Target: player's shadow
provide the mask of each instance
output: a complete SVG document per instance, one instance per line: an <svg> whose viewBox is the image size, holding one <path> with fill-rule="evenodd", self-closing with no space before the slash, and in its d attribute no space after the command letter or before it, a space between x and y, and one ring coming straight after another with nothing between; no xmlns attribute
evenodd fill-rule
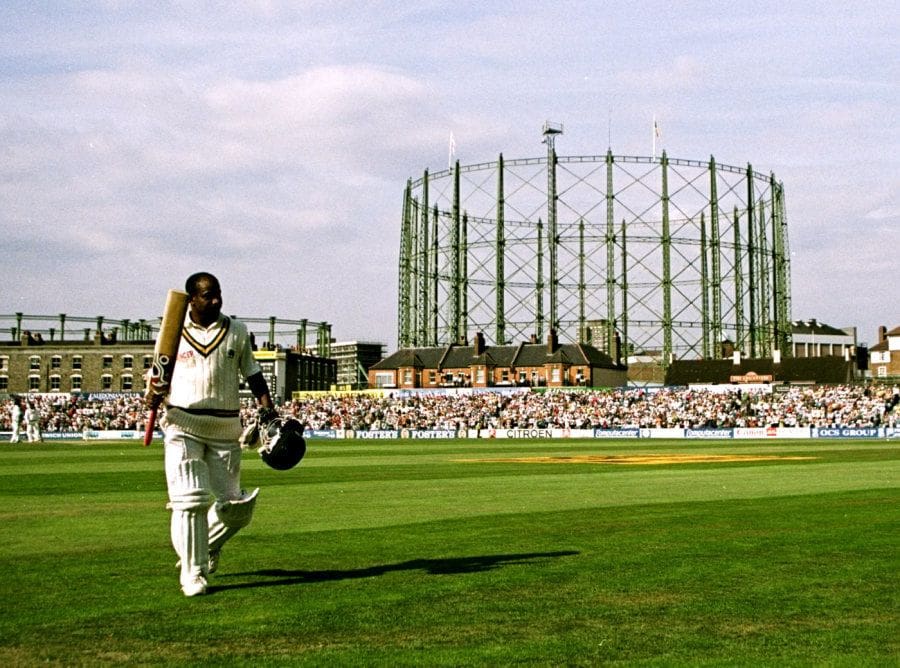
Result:
<svg viewBox="0 0 900 668"><path fill-rule="evenodd" d="M527 564L549 559L577 555L578 551L563 551L492 555L466 557L427 559L417 559L396 563L349 570L310 570L264 569L239 573L217 574L216 579L221 582L221 578L256 578L251 582L217 584L208 588L210 593L224 590L293 585L331 581L377 577L391 572L420 570L432 575L450 575L483 572L514 564Z"/></svg>

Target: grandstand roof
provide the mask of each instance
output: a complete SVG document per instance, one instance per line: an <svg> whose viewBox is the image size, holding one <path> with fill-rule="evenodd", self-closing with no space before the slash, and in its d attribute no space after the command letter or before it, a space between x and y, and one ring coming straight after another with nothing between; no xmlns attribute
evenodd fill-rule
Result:
<svg viewBox="0 0 900 668"><path fill-rule="evenodd" d="M798 320L791 323L791 330L793 334L812 334L827 335L848 336L847 332L843 330L824 323L819 322L815 319L811 319L807 321Z"/></svg>

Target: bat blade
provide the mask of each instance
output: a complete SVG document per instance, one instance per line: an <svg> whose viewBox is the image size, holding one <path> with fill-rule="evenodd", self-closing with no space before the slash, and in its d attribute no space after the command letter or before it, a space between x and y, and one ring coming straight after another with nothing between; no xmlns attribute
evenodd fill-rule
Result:
<svg viewBox="0 0 900 668"><path fill-rule="evenodd" d="M169 290L167 297L159 332L155 344L147 390L148 394L153 393L165 395L168 393L176 358L189 299L188 293L177 290ZM148 446L152 440L158 410L152 408L148 417L144 439L144 445Z"/></svg>

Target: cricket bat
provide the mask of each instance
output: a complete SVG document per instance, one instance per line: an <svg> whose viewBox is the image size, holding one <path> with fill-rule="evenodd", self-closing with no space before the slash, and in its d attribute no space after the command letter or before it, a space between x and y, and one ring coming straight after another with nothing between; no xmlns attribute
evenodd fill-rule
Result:
<svg viewBox="0 0 900 668"><path fill-rule="evenodd" d="M147 393L168 394L169 389L189 300L189 295L183 291L169 290L162 319L159 333L156 340L148 384ZM157 417L157 408L153 407L148 418L144 438L144 447L148 446L152 440Z"/></svg>

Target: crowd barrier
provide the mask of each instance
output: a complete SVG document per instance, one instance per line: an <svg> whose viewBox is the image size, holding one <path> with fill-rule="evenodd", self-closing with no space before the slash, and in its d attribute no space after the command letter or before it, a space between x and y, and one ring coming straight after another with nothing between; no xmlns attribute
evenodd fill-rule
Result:
<svg viewBox="0 0 900 668"><path fill-rule="evenodd" d="M42 441L73 441L77 440L84 441L109 440L135 440L142 439L144 435L142 431L130 430L89 430L82 432L42 432ZM0 442L8 442L11 438L11 432L0 432ZM28 441L23 429L20 433L20 442L24 443Z"/></svg>
<svg viewBox="0 0 900 668"><path fill-rule="evenodd" d="M900 428L886 427L773 427L696 429L690 428L651 428L625 427L612 429L516 428L505 429L383 430L362 431L346 430L307 430L304 435L308 439L378 440L436 440L461 438L478 439L528 440L586 439L663 439L708 440L749 439L760 440L775 439L900 439ZM137 440L143 438L143 431L88 430L84 432L46 432L42 434L44 441L58 441ZM9 442L12 432L0 432L0 442ZM157 432L156 437L161 438L162 434ZM24 433L19 437L24 440Z"/></svg>
<svg viewBox="0 0 900 668"><path fill-rule="evenodd" d="M651 428L625 427L610 429L521 428L504 429L432 430L426 431L408 430L352 431L331 430L307 431L307 438L358 439L362 440L399 439L433 439L466 438L528 440L581 439L714 439L805 439L820 438L859 439L900 438L900 428L868 427L783 427L694 429L690 428Z"/></svg>

